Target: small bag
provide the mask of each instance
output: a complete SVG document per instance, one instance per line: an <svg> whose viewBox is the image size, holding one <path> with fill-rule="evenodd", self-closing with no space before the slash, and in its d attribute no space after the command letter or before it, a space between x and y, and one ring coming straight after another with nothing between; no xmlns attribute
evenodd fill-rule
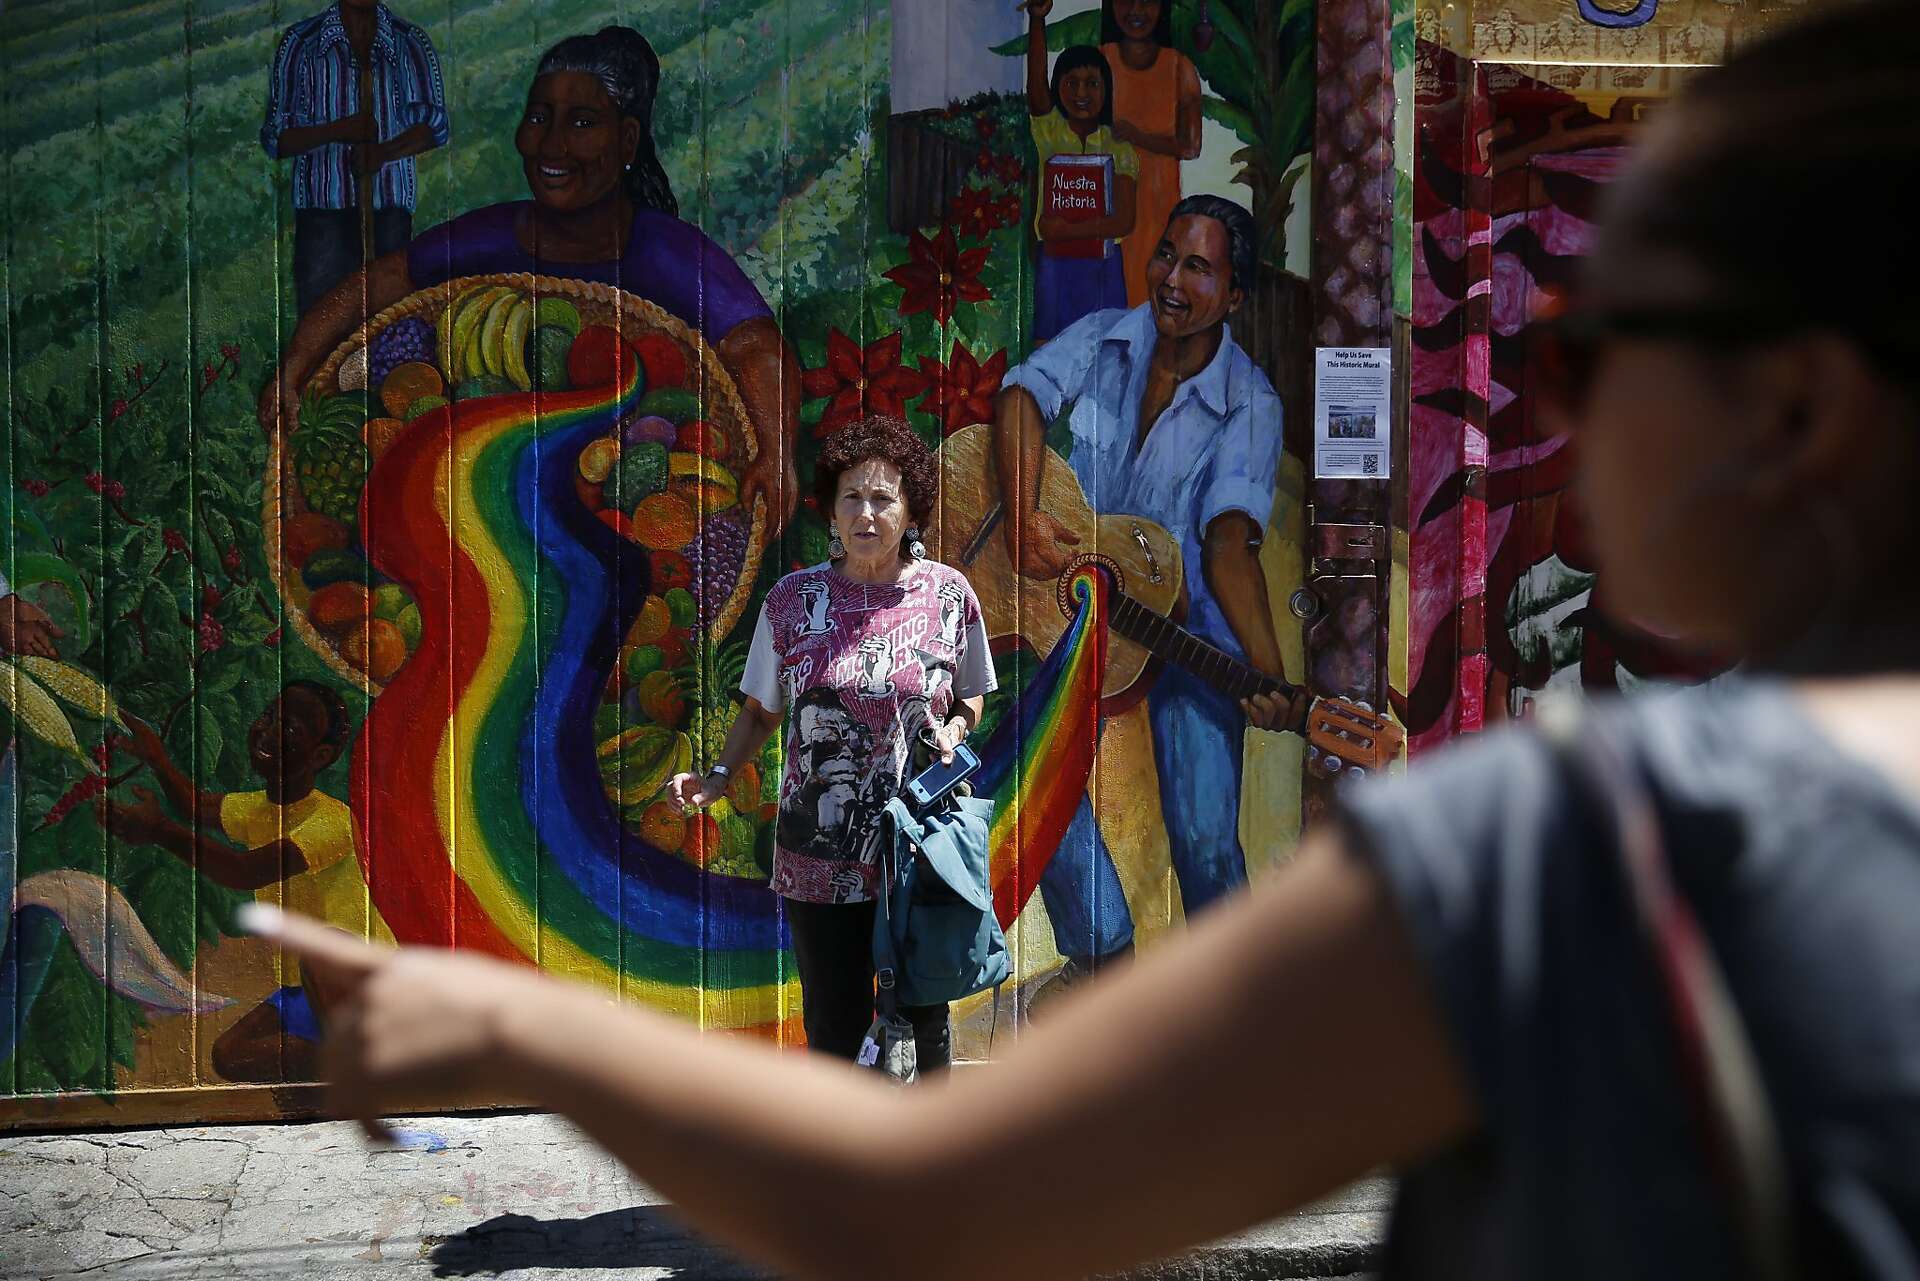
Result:
<svg viewBox="0 0 1920 1281"><path fill-rule="evenodd" d="M917 1078L917 1048L913 1027L898 1012L898 1001L892 974L879 975L878 1010L856 1058L857 1066L874 1069L899 1085L912 1084Z"/></svg>

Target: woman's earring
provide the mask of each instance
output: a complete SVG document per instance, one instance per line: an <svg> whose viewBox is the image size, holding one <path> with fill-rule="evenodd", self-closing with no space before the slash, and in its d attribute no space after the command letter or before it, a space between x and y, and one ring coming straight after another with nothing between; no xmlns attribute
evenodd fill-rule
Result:
<svg viewBox="0 0 1920 1281"><path fill-rule="evenodd" d="M916 527L910 527L906 532L906 540L905 545L907 556L912 560L924 560L927 556L927 550L921 538L920 530Z"/></svg>
<svg viewBox="0 0 1920 1281"><path fill-rule="evenodd" d="M630 172L633 168L632 162L627 162L624 167L626 171Z"/></svg>
<svg viewBox="0 0 1920 1281"><path fill-rule="evenodd" d="M831 535L828 547L828 556L830 560L839 560L844 559L847 553L845 545L835 530Z"/></svg>

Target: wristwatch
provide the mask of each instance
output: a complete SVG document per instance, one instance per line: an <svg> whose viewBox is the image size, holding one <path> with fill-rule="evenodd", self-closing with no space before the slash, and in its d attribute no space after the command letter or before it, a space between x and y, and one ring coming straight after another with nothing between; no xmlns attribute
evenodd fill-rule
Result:
<svg viewBox="0 0 1920 1281"><path fill-rule="evenodd" d="M731 776L731 770L723 764L716 762L708 770L706 777L718 776L724 780L729 780Z"/></svg>

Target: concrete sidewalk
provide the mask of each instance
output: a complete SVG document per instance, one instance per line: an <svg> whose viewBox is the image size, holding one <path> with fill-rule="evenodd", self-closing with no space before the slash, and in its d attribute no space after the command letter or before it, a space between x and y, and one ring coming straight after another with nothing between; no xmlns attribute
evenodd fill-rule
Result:
<svg viewBox="0 0 1920 1281"><path fill-rule="evenodd" d="M0 1137L0 1278L227 1278L511 1277L542 1281L610 1281L613 1276L661 1281L743 1281L764 1275L686 1232L654 1194L560 1120L538 1114L419 1118L404 1123L400 1148L370 1150L351 1126L335 1123L217 1127ZM1245 1281L1355 1274L1375 1263L1389 1189L1369 1181L1299 1215L1133 1275L1163 1281ZM1032 1204L1044 1215L1046 1175L1009 1173L1034 1183Z"/></svg>

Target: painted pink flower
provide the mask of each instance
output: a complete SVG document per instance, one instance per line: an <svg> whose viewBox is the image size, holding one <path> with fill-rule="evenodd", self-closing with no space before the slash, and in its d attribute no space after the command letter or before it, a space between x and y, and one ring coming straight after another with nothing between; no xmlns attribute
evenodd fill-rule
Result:
<svg viewBox="0 0 1920 1281"><path fill-rule="evenodd" d="M45 497L50 491L51 486L47 481L40 479L29 479L22 482L22 488L31 496L37 498Z"/></svg>
<svg viewBox="0 0 1920 1281"><path fill-rule="evenodd" d="M88 488L97 494L104 494L107 486L105 478L98 472L87 473L84 479Z"/></svg>
<svg viewBox="0 0 1920 1281"><path fill-rule="evenodd" d="M115 419L121 417L128 411L129 403L123 398L114 400L109 411L109 419Z"/></svg>
<svg viewBox="0 0 1920 1281"><path fill-rule="evenodd" d="M179 530L168 526L162 532L163 546L168 553L186 553L188 544L185 535Z"/></svg>
<svg viewBox="0 0 1920 1281"><path fill-rule="evenodd" d="M198 634L200 649L202 653L211 653L220 649L224 643L224 629L221 623L210 614L203 613L198 623Z"/></svg>

